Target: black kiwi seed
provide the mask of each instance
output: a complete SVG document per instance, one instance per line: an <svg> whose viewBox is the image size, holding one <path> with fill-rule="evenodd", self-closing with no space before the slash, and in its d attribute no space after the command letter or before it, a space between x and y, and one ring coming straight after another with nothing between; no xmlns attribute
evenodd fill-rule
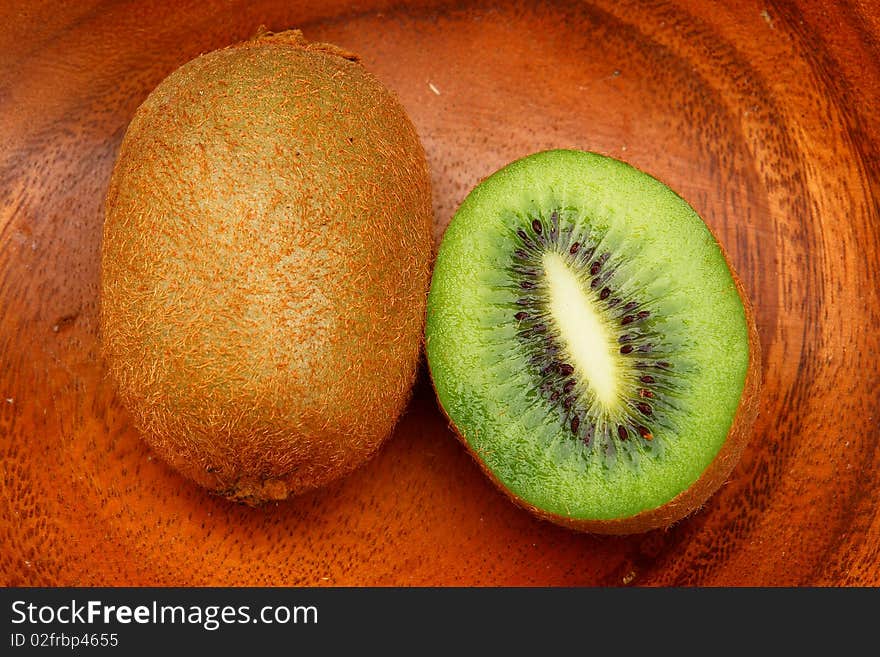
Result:
<svg viewBox="0 0 880 657"><path fill-rule="evenodd" d="M569 364L563 363L559 365L559 372L564 376L568 376L573 373L573 367Z"/></svg>
<svg viewBox="0 0 880 657"><path fill-rule="evenodd" d="M600 293L600 299L603 300L607 299L610 295L611 292L609 288L605 287Z"/></svg>
<svg viewBox="0 0 880 657"><path fill-rule="evenodd" d="M578 251L580 247L580 242L576 242L571 245L571 246L569 250L569 253L573 255L577 254Z"/></svg>
<svg viewBox="0 0 880 657"><path fill-rule="evenodd" d="M542 226L538 219L534 219L531 224L533 230L536 234L541 235L542 233Z"/></svg>
<svg viewBox="0 0 880 657"><path fill-rule="evenodd" d="M595 429L593 424L588 424L586 430L582 439L584 443L588 446L591 444Z"/></svg>
<svg viewBox="0 0 880 657"><path fill-rule="evenodd" d="M572 433L578 434L577 433L580 424L580 420L578 416L576 416L572 418L570 426L571 426Z"/></svg>
<svg viewBox="0 0 880 657"><path fill-rule="evenodd" d="M513 317L519 321L521 321L529 318L529 314L524 311L518 311Z"/></svg>

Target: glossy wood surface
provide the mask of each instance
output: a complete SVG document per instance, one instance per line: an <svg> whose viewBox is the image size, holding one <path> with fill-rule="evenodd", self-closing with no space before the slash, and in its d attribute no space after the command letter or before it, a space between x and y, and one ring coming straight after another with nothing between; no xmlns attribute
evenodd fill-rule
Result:
<svg viewBox="0 0 880 657"><path fill-rule="evenodd" d="M33 0L0 4L0 414L0 585L880 585L880 291L880 174L880 8L873 2L485 2L118 2ZM136 106L165 75L197 54L251 36L262 23L275 31L298 26L310 40L330 41L360 54L363 63L400 96L424 141L432 171L437 239L462 198L476 182L512 159L549 147L583 147L625 159L675 187L704 217L724 244L754 303L764 354L764 389L755 435L727 484L697 513L669 530L625 537L581 535L532 518L494 489L450 432L423 372L407 415L374 460L344 481L294 500L253 509L209 496L151 456L116 399L99 360L97 316L102 199L119 142Z"/></svg>

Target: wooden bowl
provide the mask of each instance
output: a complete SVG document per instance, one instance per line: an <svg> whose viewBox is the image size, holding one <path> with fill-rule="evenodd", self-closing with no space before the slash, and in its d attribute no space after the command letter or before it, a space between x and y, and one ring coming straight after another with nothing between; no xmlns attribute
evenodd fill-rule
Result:
<svg viewBox="0 0 880 657"><path fill-rule="evenodd" d="M0 326L0 582L12 585L880 585L880 403L878 137L880 130L880 13L872 2L731 3L610 1L505 3L258 1L181 3L20 0L0 7ZM432 167L437 239L460 201L476 182L512 159L549 147L589 148L627 160L668 183L692 203L724 243L754 302L764 353L764 390L755 435L728 483L697 513L666 531L621 537L578 534L535 519L507 501L486 479L449 430L423 372L408 412L390 440L366 466L334 486L279 504L250 509L210 496L154 457L133 428L98 360L97 316L102 200L118 144L136 107L164 76L195 55L251 36L262 23L273 30L300 27L309 39L333 42L360 54L365 65L398 94L419 129Z"/></svg>

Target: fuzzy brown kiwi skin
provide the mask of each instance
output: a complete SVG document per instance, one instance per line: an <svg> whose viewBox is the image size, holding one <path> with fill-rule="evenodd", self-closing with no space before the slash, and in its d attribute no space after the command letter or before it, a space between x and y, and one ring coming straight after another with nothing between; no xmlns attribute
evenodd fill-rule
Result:
<svg viewBox="0 0 880 657"><path fill-rule="evenodd" d="M403 286L390 275L380 274L356 253L359 280L370 280L383 292L384 305L368 289L362 294L378 306L368 317L382 317L388 325L401 327L392 340L372 341L376 355L370 355L362 344L334 343L331 356L341 352L351 356L352 363L322 362L301 381L289 382L274 378L275 361L256 373L269 372L271 385L252 388L243 403L212 403L213 387L204 385L206 395L183 397L188 403L169 403L162 390L172 384L191 389L195 378L200 384L212 382L198 378L198 370L179 369L172 380L146 381L140 361L141 375L134 375L130 356L140 350L137 330L131 330L131 318L120 314L120 293L112 285L131 285L130 270L105 259L105 249L102 245L101 344L104 363L133 422L152 449L182 474L216 494L252 505L286 498L330 483L360 466L376 452L408 403L417 371L424 330L424 306L432 258L430 178L423 150L411 123L396 100L384 104L395 128L393 150L403 152L411 166L403 197L413 200L407 238L393 236L377 243L387 252L403 240L411 249L397 249L394 261L385 256L384 265L410 279ZM372 103L394 96L356 63L358 57L333 45L307 42L298 30L274 34L262 30L251 40L222 49L227 55L233 51L258 53L263 48L310 52L325 60L348 60L338 65L358 68L357 79L370 81ZM105 202L105 217L113 216L120 192L119 168L126 147L144 160L155 155L124 139ZM352 398L369 381L376 387L368 400L380 410L345 414L338 412L338 397ZM296 399L299 391L318 400L291 419L280 400ZM330 393L323 371L347 366L352 374L339 381L340 391ZM123 218L139 229L121 234L125 237L149 232L153 226L129 215ZM222 368L229 369L229 358L210 358ZM375 339L380 321L374 321L368 335ZM322 290L329 298L335 292L329 284ZM320 219L332 227L331 219L321 215ZM377 210L371 221L384 216ZM109 232L105 221L104 245ZM138 122L139 109L131 124Z"/></svg>
<svg viewBox="0 0 880 657"><path fill-rule="evenodd" d="M628 517L605 520L583 520L552 513L534 506L508 489L486 465L463 436L438 400L438 405L445 416L450 427L487 477L514 503L537 517L570 529L597 534L618 535L635 534L668 527L699 509L726 480L738 462L750 438L760 402L762 356L760 342L752 306L743 284L730 263L727 253L716 239L722 254L732 275L738 293L743 303L748 330L749 346L749 363L739 404L726 439L715 458L691 486L663 505ZM432 385L436 396L437 391L431 374Z"/></svg>

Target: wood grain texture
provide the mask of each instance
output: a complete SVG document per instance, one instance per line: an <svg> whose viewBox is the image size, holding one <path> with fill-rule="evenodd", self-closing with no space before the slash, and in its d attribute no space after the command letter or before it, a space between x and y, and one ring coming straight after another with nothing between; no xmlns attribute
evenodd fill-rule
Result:
<svg viewBox="0 0 880 657"><path fill-rule="evenodd" d="M880 13L873 2L740 2L732 8L701 2L413 2L235 2L5 2L0 11L0 329L0 583L8 585L411 585L624 585L880 585L880 357L880 210L880 39ZM753 440L727 483L700 511L668 530L621 538L578 534L535 519L506 500L482 474L450 432L423 375L396 433L372 461L342 482L285 503L252 509L209 496L153 457L121 408L99 360L97 324L101 206L117 146L136 107L165 75L195 55L252 35L262 23L275 30L298 26L312 40L330 41L360 54L365 65L400 96L424 142L432 170L437 238L459 203L478 180L515 158L548 147L577 147L620 157L664 180L693 204L723 242L753 301L764 354L762 403Z"/></svg>

